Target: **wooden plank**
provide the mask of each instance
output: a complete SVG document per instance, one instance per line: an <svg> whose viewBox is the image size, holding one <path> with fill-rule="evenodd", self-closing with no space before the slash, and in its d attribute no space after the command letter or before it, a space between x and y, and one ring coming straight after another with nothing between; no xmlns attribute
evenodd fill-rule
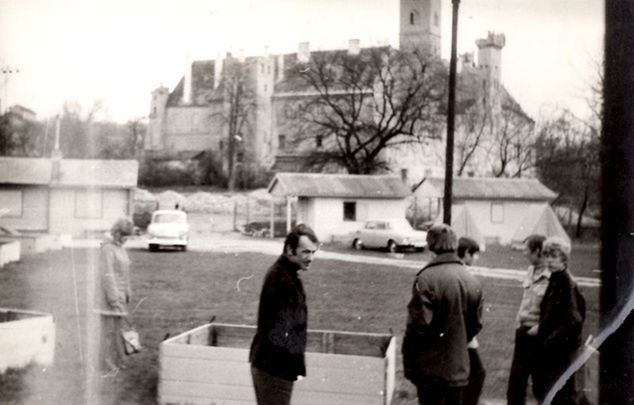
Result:
<svg viewBox="0 0 634 405"><path fill-rule="evenodd" d="M396 357L397 337L392 337L386 352L385 363L386 361L385 370L385 396L384 394L385 401L384 405L389 405L392 399L395 386Z"/></svg>
<svg viewBox="0 0 634 405"><path fill-rule="evenodd" d="M224 401L245 402L255 404L255 395L252 387L220 385L207 383L198 383L175 381L163 381L159 398L159 403L166 404L166 398L191 398L190 402L195 403L192 398L207 398L206 404L220 404ZM379 405L383 404L383 398L379 396L367 395L359 395L325 392L307 391L302 388L303 381L295 383L291 402L295 405ZM188 403L183 401L184 404Z"/></svg>
<svg viewBox="0 0 634 405"><path fill-rule="evenodd" d="M208 398L182 395L180 396L164 395L159 401L159 405L256 405L255 400L225 400L217 399L211 400Z"/></svg>
<svg viewBox="0 0 634 405"><path fill-rule="evenodd" d="M238 385L251 386L250 364L245 362L225 361L212 361L201 359L190 359L168 358L162 359L160 376L161 380L169 380L208 383L223 385ZM301 385L304 390L346 393L355 393L382 397L385 389L385 372L383 368L342 369L329 367L327 368L309 368L305 379L301 380Z"/></svg>
<svg viewBox="0 0 634 405"><path fill-rule="evenodd" d="M243 360L239 361L215 360L211 361L207 359L186 359L169 357L161 359L160 372L160 378L166 380L175 380L195 382L203 382L212 383L223 385L239 385L250 386L252 382L249 363Z"/></svg>
<svg viewBox="0 0 634 405"><path fill-rule="evenodd" d="M226 360L248 362L249 351L247 349L239 348L216 347L196 345L174 344L166 344L162 342L159 348L159 356L161 359L165 357L192 358L208 359L213 361L218 360Z"/></svg>
<svg viewBox="0 0 634 405"><path fill-rule="evenodd" d="M252 384L248 386L240 385L224 385L209 383L170 380L163 380L159 382L159 402L163 402L162 398L166 396L171 396L175 397L188 396L194 397L207 398L208 404L219 400L246 401L251 401L255 404L255 396Z"/></svg>

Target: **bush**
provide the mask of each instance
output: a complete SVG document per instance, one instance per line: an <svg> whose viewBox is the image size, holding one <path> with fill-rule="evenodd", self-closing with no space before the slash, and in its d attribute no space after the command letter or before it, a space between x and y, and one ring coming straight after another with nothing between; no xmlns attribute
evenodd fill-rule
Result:
<svg viewBox="0 0 634 405"><path fill-rule="evenodd" d="M147 159L141 162L139 169L139 185L147 187L158 187L178 185L195 185L198 183L195 168L192 163L183 161L162 161L151 159Z"/></svg>

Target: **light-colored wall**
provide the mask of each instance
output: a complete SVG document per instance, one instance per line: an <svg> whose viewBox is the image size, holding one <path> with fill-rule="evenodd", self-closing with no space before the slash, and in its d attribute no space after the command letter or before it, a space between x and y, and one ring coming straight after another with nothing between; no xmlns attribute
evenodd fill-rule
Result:
<svg viewBox="0 0 634 405"><path fill-rule="evenodd" d="M497 239L500 244L509 244L513 235L518 228L532 203L527 201L479 201L473 200L464 202L470 211L475 222L485 238ZM504 221L500 223L493 223L491 220L491 205L499 202L504 208Z"/></svg>
<svg viewBox="0 0 634 405"><path fill-rule="evenodd" d="M164 146L167 151L198 151L210 149L215 146L214 139L210 131L210 107L206 106L200 107L169 107L166 112L166 117L164 127Z"/></svg>
<svg viewBox="0 0 634 405"><path fill-rule="evenodd" d="M5 225L17 230L40 231L46 231L47 227L48 205L48 188L44 187L18 187L13 186L9 187L4 187L0 188L0 201L3 200L2 193L6 196L11 195L10 200L15 202L15 197L21 195L21 208L19 212L15 209L0 217L0 225ZM12 208L10 207L4 207L0 206L0 208Z"/></svg>
<svg viewBox="0 0 634 405"><path fill-rule="evenodd" d="M50 232L64 234L81 235L87 232L100 231L105 231L109 229L117 218L130 215L129 208L130 191L126 189L107 189L97 190L60 188L51 190L51 205Z"/></svg>
<svg viewBox="0 0 634 405"><path fill-rule="evenodd" d="M298 219L303 221L313 228L319 239L323 242L328 242L332 240L333 236L340 236L348 234L360 228L365 220L372 218L405 218L406 199L358 199L352 198L348 199L336 198L310 198L312 199L300 200L298 207ZM357 202L357 221L344 221L344 215L343 202L352 201Z"/></svg>

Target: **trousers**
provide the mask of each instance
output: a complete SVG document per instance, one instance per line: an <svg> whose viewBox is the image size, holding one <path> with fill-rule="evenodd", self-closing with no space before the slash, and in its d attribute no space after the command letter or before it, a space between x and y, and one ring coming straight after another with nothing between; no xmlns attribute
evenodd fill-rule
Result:
<svg viewBox="0 0 634 405"><path fill-rule="evenodd" d="M278 377L272 375L264 371L252 366L251 369L252 378L257 402L258 405L290 405L290 403L294 382Z"/></svg>

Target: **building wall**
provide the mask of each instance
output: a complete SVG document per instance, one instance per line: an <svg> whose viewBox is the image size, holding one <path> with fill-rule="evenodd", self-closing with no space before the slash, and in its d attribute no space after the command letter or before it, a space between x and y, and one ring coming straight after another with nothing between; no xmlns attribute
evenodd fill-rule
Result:
<svg viewBox="0 0 634 405"><path fill-rule="evenodd" d="M189 106L171 107L167 109L164 127L164 146L166 150L175 152L184 151L199 151L211 149L217 141L210 134L210 106L193 107Z"/></svg>
<svg viewBox="0 0 634 405"><path fill-rule="evenodd" d="M0 208L8 208L10 211L0 217L0 224L21 231L46 231L48 226L48 198L49 192L48 187L32 187L2 186L0 189Z"/></svg>
<svg viewBox="0 0 634 405"><path fill-rule="evenodd" d="M79 236L96 231L105 231L109 229L116 219L130 215L130 205L131 191L127 189L98 189L76 188L52 188L51 193L50 208L51 212L49 232L53 233L68 234Z"/></svg>
<svg viewBox="0 0 634 405"><path fill-rule="evenodd" d="M533 202L527 201L485 201L470 200L465 202L465 204L473 215L473 218L485 238L491 241L495 240L501 244L509 244L513 235L519 227L529 208ZM500 216L500 208L501 210L501 219ZM495 219L496 213L498 217Z"/></svg>
<svg viewBox="0 0 634 405"><path fill-rule="evenodd" d="M303 221L312 227L320 240L324 242L332 241L333 236L340 236L348 234L359 229L366 220L372 218L394 218L405 217L406 199L366 199L316 198L300 199L298 206L298 219ZM344 202L356 202L357 210L357 216L355 221L344 221Z"/></svg>

